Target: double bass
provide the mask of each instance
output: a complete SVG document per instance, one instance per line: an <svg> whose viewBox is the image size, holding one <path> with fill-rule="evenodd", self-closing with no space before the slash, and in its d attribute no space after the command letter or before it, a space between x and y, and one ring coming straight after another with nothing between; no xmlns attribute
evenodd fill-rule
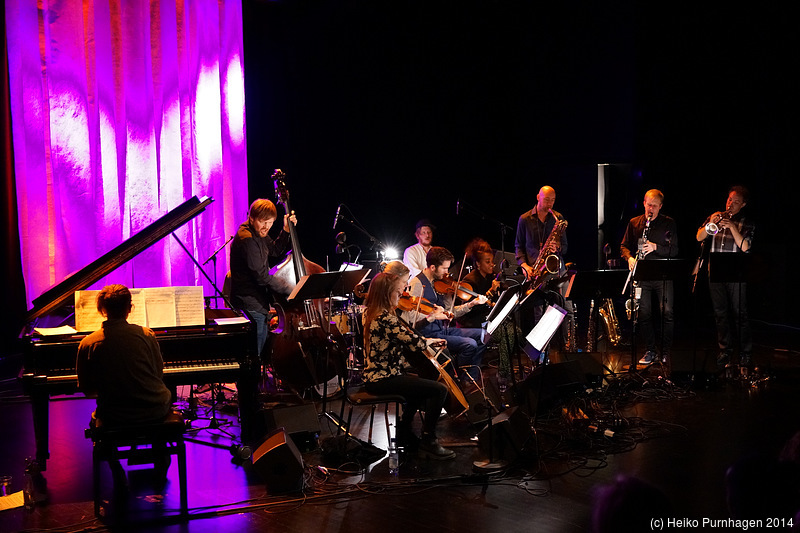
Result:
<svg viewBox="0 0 800 533"><path fill-rule="evenodd" d="M328 381L339 373L344 359L342 334L325 319L321 300L294 301L287 298L290 294L284 294L282 299L274 304L279 323L269 336L272 367L282 382L298 392ZM282 262L271 269L269 274L283 279L292 290L304 276L324 272L321 266L306 259L302 254L294 223L290 219L288 223L291 248ZM285 174L277 168L272 176L277 199L288 215L292 213L289 203L289 192L285 182Z"/></svg>

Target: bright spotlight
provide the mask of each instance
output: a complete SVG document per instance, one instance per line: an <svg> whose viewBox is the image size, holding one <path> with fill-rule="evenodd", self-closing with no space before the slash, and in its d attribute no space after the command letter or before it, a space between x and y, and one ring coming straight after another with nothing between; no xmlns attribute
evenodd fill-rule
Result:
<svg viewBox="0 0 800 533"><path fill-rule="evenodd" d="M399 250L393 247L386 247L384 250L384 256L386 261L400 259L400 255Z"/></svg>

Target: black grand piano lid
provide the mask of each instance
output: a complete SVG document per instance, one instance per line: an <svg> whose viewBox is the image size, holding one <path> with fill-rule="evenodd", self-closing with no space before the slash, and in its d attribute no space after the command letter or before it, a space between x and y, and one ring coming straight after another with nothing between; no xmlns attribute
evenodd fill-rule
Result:
<svg viewBox="0 0 800 533"><path fill-rule="evenodd" d="M27 313L27 321L29 322L59 307L78 290L85 289L97 281L200 214L214 199L207 197L200 199L194 196L158 219L96 260L52 287L33 300L33 308Z"/></svg>

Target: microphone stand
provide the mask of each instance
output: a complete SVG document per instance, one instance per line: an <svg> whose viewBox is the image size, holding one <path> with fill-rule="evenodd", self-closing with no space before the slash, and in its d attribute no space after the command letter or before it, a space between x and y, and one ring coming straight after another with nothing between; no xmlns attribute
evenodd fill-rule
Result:
<svg viewBox="0 0 800 533"><path fill-rule="evenodd" d="M501 221L488 216L482 211L463 201L459 200L458 206L460 210L470 211L482 220L486 220L494 223L498 225L501 233L501 251L503 254L503 258L505 258L505 236L507 231L514 229Z"/></svg>
<svg viewBox="0 0 800 533"><path fill-rule="evenodd" d="M376 245L380 246L381 248L385 247L385 244L367 231L363 226L354 219L349 218L341 213L338 218L347 222L366 236L371 242L370 249L374 249ZM341 205L346 208L347 208L348 212L350 211L349 207L344 204Z"/></svg>
<svg viewBox="0 0 800 533"><path fill-rule="evenodd" d="M662 273L662 292L661 315L661 363L665 363L665 355L664 351L665 343L665 314L667 303L667 275ZM666 272L670 274L669 262L671 259L671 236L667 236L666 240L668 248L667 261L668 262Z"/></svg>

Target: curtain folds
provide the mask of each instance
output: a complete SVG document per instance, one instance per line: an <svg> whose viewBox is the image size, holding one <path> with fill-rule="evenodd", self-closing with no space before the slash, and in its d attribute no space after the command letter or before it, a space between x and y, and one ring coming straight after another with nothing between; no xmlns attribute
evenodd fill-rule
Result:
<svg viewBox="0 0 800 533"><path fill-rule="evenodd" d="M175 233L201 264L232 235L247 212L247 186L241 1L137 0L5 0L12 126L21 254L28 304L46 289L87 264L194 195L215 199L206 211ZM131 286L204 285L206 296L214 291L175 239L165 239L96 284L121 283ZM208 263L207 272L221 287L229 262L227 250L217 256L216 273Z"/></svg>

